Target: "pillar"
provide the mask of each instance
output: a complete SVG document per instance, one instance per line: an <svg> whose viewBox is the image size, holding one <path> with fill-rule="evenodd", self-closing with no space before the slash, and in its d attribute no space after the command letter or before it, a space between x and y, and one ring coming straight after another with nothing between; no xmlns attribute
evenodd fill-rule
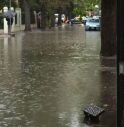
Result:
<svg viewBox="0 0 124 127"><path fill-rule="evenodd" d="M118 49L117 55L118 59L117 60L117 80L118 78L117 83L117 93L118 97L117 95L118 105L118 111L117 115L118 113L117 119L118 127L124 127L124 17L123 19L124 15L124 11L121 10L124 10L124 7L123 0L117 0L117 6L118 4L117 11L117 15L118 13L117 18L117 48L118 46L117 51Z"/></svg>
<svg viewBox="0 0 124 127"><path fill-rule="evenodd" d="M34 15L35 21L35 27L37 27L37 15L36 11L34 11Z"/></svg>
<svg viewBox="0 0 124 127"><path fill-rule="evenodd" d="M16 21L16 26L21 27L21 8L17 8L15 9L16 15L16 19L17 23Z"/></svg>
<svg viewBox="0 0 124 127"><path fill-rule="evenodd" d="M7 22L5 17L4 20L4 33L7 34L8 34L8 27ZM4 13L8 11L8 7L3 7L3 11Z"/></svg>

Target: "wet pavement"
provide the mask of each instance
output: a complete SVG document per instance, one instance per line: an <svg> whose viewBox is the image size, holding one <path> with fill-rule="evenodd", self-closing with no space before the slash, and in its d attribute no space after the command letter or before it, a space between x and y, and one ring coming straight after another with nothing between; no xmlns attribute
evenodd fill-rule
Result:
<svg viewBox="0 0 124 127"><path fill-rule="evenodd" d="M30 32L26 33L22 32L18 32L15 37L7 38L9 37L0 38L0 127L116 127L116 68L116 63L115 59L102 58L99 56L100 48L100 32L95 31L85 32L83 26L79 25L70 26L56 27L55 29L43 31L37 30ZM92 103L105 108L105 112L101 115L99 124L94 124L88 125L83 122L84 118L83 110L85 106Z"/></svg>

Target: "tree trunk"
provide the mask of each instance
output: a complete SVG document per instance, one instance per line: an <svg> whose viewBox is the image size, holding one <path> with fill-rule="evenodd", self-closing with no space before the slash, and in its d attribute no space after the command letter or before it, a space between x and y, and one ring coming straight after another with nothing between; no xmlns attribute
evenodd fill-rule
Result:
<svg viewBox="0 0 124 127"><path fill-rule="evenodd" d="M46 24L47 20L46 19L46 15L43 11L41 21L41 29L44 29L42 30L46 29Z"/></svg>
<svg viewBox="0 0 124 127"><path fill-rule="evenodd" d="M24 5L25 19L25 31L30 31L31 30L31 26L30 13L30 7L27 1L28 0L24 0Z"/></svg>
<svg viewBox="0 0 124 127"><path fill-rule="evenodd" d="M53 13L51 16L51 27L54 27L55 25L55 17Z"/></svg>
<svg viewBox="0 0 124 127"><path fill-rule="evenodd" d="M46 21L47 23L47 18L45 6L44 4L41 9L41 29L44 30L46 29L46 24L47 26Z"/></svg>
<svg viewBox="0 0 124 127"><path fill-rule="evenodd" d="M101 12L102 10L101 19L101 55L104 56L112 56L116 55L116 44L117 46L116 42L117 44L116 38L117 40L116 25L116 14L117 16L116 12L117 0L102 0L101 5Z"/></svg>
<svg viewBox="0 0 124 127"><path fill-rule="evenodd" d="M58 15L59 13L58 18L58 26L61 26L62 24L61 15L62 17L62 10L60 6L58 9Z"/></svg>

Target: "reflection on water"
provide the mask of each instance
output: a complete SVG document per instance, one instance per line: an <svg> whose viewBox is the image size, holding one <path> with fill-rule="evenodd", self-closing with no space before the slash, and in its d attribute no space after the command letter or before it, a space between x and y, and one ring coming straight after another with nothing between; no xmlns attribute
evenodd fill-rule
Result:
<svg viewBox="0 0 124 127"><path fill-rule="evenodd" d="M72 26L60 28L56 28L52 30L40 31L35 31L27 33L17 33L15 38L1 38L0 41L0 126L5 127L91 127L83 123L83 109L86 105L90 103L94 103L101 106L108 102L105 98L102 91L106 85L112 86L115 82L115 73L112 73L101 75L101 65L99 56L100 38L100 32L86 33L85 34L83 26L78 25L71 27ZM103 117L104 121L101 121L100 127L110 127L111 123L109 122L105 125L106 118ZM110 97L110 91L113 95L111 97L115 96L110 87L109 91L105 91L106 95ZM111 77L113 80L112 85L110 81L109 83L107 77ZM113 119L115 118L113 113ZM108 115L112 113L108 113ZM113 103L114 106L114 100Z"/></svg>

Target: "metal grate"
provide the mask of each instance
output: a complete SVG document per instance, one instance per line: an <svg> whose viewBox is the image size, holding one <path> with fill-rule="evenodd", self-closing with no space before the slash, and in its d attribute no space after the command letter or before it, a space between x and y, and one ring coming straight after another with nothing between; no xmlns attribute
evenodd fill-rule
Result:
<svg viewBox="0 0 124 127"><path fill-rule="evenodd" d="M104 112L104 109L94 105L90 105L88 106L84 109L84 113L88 115L90 115L96 117L100 115L100 114Z"/></svg>

